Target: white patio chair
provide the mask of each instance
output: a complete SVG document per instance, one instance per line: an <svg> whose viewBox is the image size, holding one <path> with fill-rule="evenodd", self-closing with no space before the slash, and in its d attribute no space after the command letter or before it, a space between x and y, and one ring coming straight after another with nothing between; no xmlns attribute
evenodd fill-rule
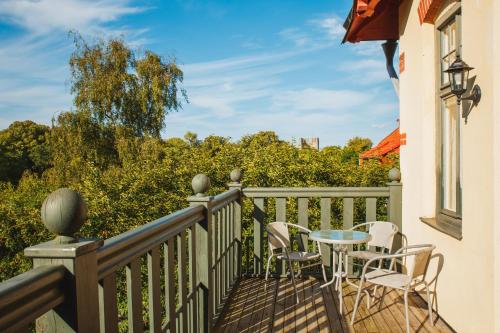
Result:
<svg viewBox="0 0 500 333"><path fill-rule="evenodd" d="M429 319L432 325L434 325L430 295L429 286L425 279L425 277L430 259L435 246L429 244L408 246L399 249L395 254L375 257L367 261L363 268L353 312L351 320L351 325L353 324L363 290L375 286L383 286L382 295L379 302L379 310L382 306L384 297L385 297L387 287L404 291L404 299L406 326L406 332L410 332L408 308L408 292L418 286L422 284L424 285L426 292L428 307ZM392 260L389 269L377 268L367 272L371 264L381 260ZM402 273L394 269L396 262L402 265Z"/></svg>
<svg viewBox="0 0 500 333"><path fill-rule="evenodd" d="M349 256L350 257L366 261L386 253L386 251L390 254L392 250L394 236L396 235L399 230L397 226L392 222L377 221L359 224L348 230L358 230L364 228L368 229L367 232L372 236L370 241L367 244L367 249L365 250L349 251L344 259L347 266ZM382 263L380 260L379 267Z"/></svg>
<svg viewBox="0 0 500 333"><path fill-rule="evenodd" d="M303 268L321 264L323 277L325 282L327 281L326 276L325 269L321 261L321 247L317 241L316 243L318 251L317 253L304 251L294 251L291 247L289 228L296 228L305 233L309 234L312 231L300 225L284 222L272 222L267 225L266 228L268 234L269 256L267 261L265 277L266 285L269 273L269 268L272 258L275 257L279 260L286 260L288 264L295 293L297 303L299 303L299 299L296 287L294 271L292 263L297 261L299 264L299 268ZM300 265L305 262L318 261L319 259L320 262L305 266ZM281 249L281 252L275 253L275 249ZM307 250L307 244L306 244L304 250Z"/></svg>
<svg viewBox="0 0 500 333"><path fill-rule="evenodd" d="M362 260L364 263L368 260L386 253L391 254L393 244L393 240L399 229L394 223L383 221L373 221L371 222L361 223L348 230L360 230L358 229L366 230L371 235L371 239L367 244L367 249L365 250L348 251L344 259L346 273L348 270L349 258L353 258L353 266L354 264L354 259ZM370 307L370 296L367 290L367 306ZM357 286L349 280L348 273L345 278L350 285ZM382 268L382 259L378 263L378 268ZM373 292L376 293L376 287Z"/></svg>

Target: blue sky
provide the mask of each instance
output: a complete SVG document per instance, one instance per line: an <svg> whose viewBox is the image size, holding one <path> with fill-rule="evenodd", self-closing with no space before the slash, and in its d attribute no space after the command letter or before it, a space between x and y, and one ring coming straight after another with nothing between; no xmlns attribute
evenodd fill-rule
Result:
<svg viewBox="0 0 500 333"><path fill-rule="evenodd" d="M284 139L319 136L321 146L343 144L353 136L366 136L377 142L397 126L398 101L385 71L385 62L379 42L340 45L344 31L341 25L352 3L348 0L254 0L250 1L154 0L139 1L125 0L0 0L0 128L6 128L12 121L28 119L47 124L56 113L73 108L70 92L68 59L73 47L67 31L76 29L87 38L121 36L133 47L139 50L150 49L166 57L175 57L185 74L184 86L191 101L181 111L167 115L164 137L183 136L186 131L196 132L201 137L214 134L236 138L262 130L274 130Z"/></svg>

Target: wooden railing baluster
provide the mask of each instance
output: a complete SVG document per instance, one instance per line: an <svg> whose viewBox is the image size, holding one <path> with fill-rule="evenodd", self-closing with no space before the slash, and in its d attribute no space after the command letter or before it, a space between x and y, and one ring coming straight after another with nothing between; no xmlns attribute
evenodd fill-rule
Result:
<svg viewBox="0 0 500 333"><path fill-rule="evenodd" d="M230 274L231 268L230 264L231 260L230 251L230 226L231 222L230 217L230 205L228 205L225 209L226 214L225 225L225 244L224 248L225 254L225 266L226 264L225 273L225 295L227 296L229 291L230 281Z"/></svg>
<svg viewBox="0 0 500 333"><path fill-rule="evenodd" d="M343 224L342 228L345 229L349 229L353 227L354 219L354 199L352 198L343 198ZM348 265L348 274L352 276L353 270L352 272L353 268L352 265ZM348 247L348 251L351 251L353 249L353 245L349 245Z"/></svg>
<svg viewBox="0 0 500 333"><path fill-rule="evenodd" d="M116 277L116 273L113 272L99 281L99 304L100 324L100 328L101 332L112 333L118 333L118 313L117 300Z"/></svg>
<svg viewBox="0 0 500 333"><path fill-rule="evenodd" d="M149 324L149 328L150 332L161 332L162 328L161 309L161 301L160 296L161 292L160 281L160 261L159 246L155 246L149 251L147 256L148 268L148 296Z"/></svg>
<svg viewBox="0 0 500 333"><path fill-rule="evenodd" d="M214 224L214 233L213 231L214 239L214 264L215 268L214 277L214 311L217 311L220 300L220 279L221 281L220 272L220 249L219 245L220 241L220 211L217 211L215 215Z"/></svg>
<svg viewBox="0 0 500 333"><path fill-rule="evenodd" d="M308 228L308 198L299 198L297 199L298 221L297 219L298 225ZM302 251L308 251L308 242L307 235L303 234L301 234L299 245L299 249Z"/></svg>
<svg viewBox="0 0 500 333"><path fill-rule="evenodd" d="M366 213L365 215L366 219L365 220L366 222L375 221L377 220L377 198L366 198Z"/></svg>
<svg viewBox="0 0 500 333"><path fill-rule="evenodd" d="M263 233L265 213L264 202L264 198L256 198L253 200L254 208L253 212L254 230L253 244L254 256L254 275L260 275L263 271Z"/></svg>
<svg viewBox="0 0 500 333"><path fill-rule="evenodd" d="M142 295L141 288L142 290L141 277L141 258L139 257L132 260L126 267L127 290L128 310L128 332L139 333L144 331L144 325L142 317Z"/></svg>
<svg viewBox="0 0 500 333"><path fill-rule="evenodd" d="M191 332L194 333L198 332L198 316L196 315L197 307L197 301L196 292L197 288L196 279L196 259L197 261L196 254L196 234L193 227L189 228L190 245L189 247L190 251L189 256L190 278L190 291L191 295L190 302L191 305L190 310L190 318L192 327Z"/></svg>
<svg viewBox="0 0 500 333"><path fill-rule="evenodd" d="M176 294L175 283L175 273L174 269L175 261L175 241L173 237L168 239L165 248L164 246L165 255L164 253L165 263L165 279L166 307L166 311L168 318L168 326L171 333L176 333L176 307L175 298Z"/></svg>
<svg viewBox="0 0 500 333"><path fill-rule="evenodd" d="M188 320L187 313L187 285L186 262L186 256L187 252L186 241L187 234L185 229L177 236L178 272L178 282L180 310L180 318L179 320L181 324L179 325L181 329L180 332L187 333Z"/></svg>
<svg viewBox="0 0 500 333"><path fill-rule="evenodd" d="M321 218L320 227L322 229L331 229L331 198L320 198L320 220ZM332 260L331 250L329 246L324 244L320 244L322 253L323 263L326 268L333 268L332 264Z"/></svg>
<svg viewBox="0 0 500 333"><path fill-rule="evenodd" d="M287 222L286 214L286 210L287 198L285 197L278 197L275 204L276 206L276 214L275 221L286 222ZM286 264L284 260L279 260L281 261L277 261L277 265L276 266L277 272L276 272L279 276L286 277Z"/></svg>

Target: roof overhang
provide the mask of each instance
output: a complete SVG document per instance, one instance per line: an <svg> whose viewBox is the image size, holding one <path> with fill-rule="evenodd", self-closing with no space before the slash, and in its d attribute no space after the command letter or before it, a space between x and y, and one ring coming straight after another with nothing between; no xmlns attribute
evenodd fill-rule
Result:
<svg viewBox="0 0 500 333"><path fill-rule="evenodd" d="M347 30L342 43L349 42L354 43L362 41L385 40L395 40L399 39L399 23L398 21L400 0L353 0L353 6L344 24L344 26Z"/></svg>

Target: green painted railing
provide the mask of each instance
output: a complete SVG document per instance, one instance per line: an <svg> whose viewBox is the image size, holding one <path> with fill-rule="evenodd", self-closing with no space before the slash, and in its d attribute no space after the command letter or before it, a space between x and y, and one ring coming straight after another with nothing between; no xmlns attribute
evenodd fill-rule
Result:
<svg viewBox="0 0 500 333"><path fill-rule="evenodd" d="M120 327L126 327L129 332L210 332L227 304L231 291L243 273L254 275L262 274L266 245L264 227L268 219L283 220L287 219L287 200L294 197L298 203L296 223L307 227L310 223L308 205L311 198L319 198L321 214L320 228L331 227L331 198L343 198L343 227L353 226L353 198L364 198L366 205L366 220L376 218L377 198L387 198L389 219L401 226L401 185L396 173L387 187L375 188L242 188L241 171L233 170L229 190L216 196L206 195L211 183L205 175L197 175L192 182L195 195L188 198L189 207L107 240L95 240L77 239L74 235L85 219L85 204L78 194L67 189L58 190L47 198L42 208L42 216L47 227L58 236L55 240L25 249L25 255L33 258L34 269L0 284L0 332L27 332L36 318L36 332L118 332ZM247 239L253 239L253 247L246 246L243 254L242 237L242 207L244 200L253 200L252 233ZM126 318L119 317L119 299L125 299L127 304ZM271 217L265 207L271 197L275 205L275 216ZM242 271L242 263L247 255L252 266ZM285 271L279 266L277 274Z"/></svg>
<svg viewBox="0 0 500 333"><path fill-rule="evenodd" d="M359 198L364 201L365 213L365 221L377 221L377 207L381 205L386 207L386 219L396 223L401 230L401 187L397 173L394 179L384 187L300 187L278 188L244 188L242 192L245 197L250 198L253 204L253 230L250 236L246 238L246 243L244 248L245 264L244 274L258 276L263 274L268 251L265 231L265 225L271 221L284 221L297 224L310 229L314 229L311 225L313 221L309 215L310 211L309 203L313 200L319 200L319 208L320 212L319 223L315 223L321 229L332 229L337 228L348 229L354 226L354 217L355 199ZM332 215L332 199L342 199L342 218L337 220L341 225L334 225ZM322 245L323 261L324 265L328 267L332 266L331 249L326 245ZM290 199L296 199L295 216L290 217L287 211ZM281 262L281 265L277 265L273 275L285 276L285 262ZM300 244L307 244L307 238L301 234Z"/></svg>

